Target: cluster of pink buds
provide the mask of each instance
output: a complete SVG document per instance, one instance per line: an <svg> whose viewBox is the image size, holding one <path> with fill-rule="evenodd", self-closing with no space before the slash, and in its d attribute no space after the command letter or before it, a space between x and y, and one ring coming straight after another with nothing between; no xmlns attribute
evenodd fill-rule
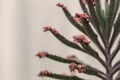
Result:
<svg viewBox="0 0 120 80"><path fill-rule="evenodd" d="M76 35L74 36L73 37L73 41L74 43L78 43L78 40L80 35Z"/></svg>
<svg viewBox="0 0 120 80"><path fill-rule="evenodd" d="M85 13L82 14L76 13L74 18L76 21L77 22L82 23L81 19L88 19L90 17Z"/></svg>
<svg viewBox="0 0 120 80"><path fill-rule="evenodd" d="M76 70L80 73L84 72L86 68L87 67L83 64L80 64L78 65L73 62L70 64L69 63L69 68L71 72L74 72Z"/></svg>
<svg viewBox="0 0 120 80"><path fill-rule="evenodd" d="M73 61L70 65L69 63L69 70L72 72L76 71L74 70L77 69L77 63L76 65Z"/></svg>
<svg viewBox="0 0 120 80"><path fill-rule="evenodd" d="M53 73L48 71L48 70L44 70L42 71L37 75L41 77L52 74Z"/></svg>
<svg viewBox="0 0 120 80"><path fill-rule="evenodd" d="M86 36L82 34L81 35L77 35L73 36L73 42L76 43L77 43L79 39L83 41L84 43L89 44L90 42Z"/></svg>
<svg viewBox="0 0 120 80"><path fill-rule="evenodd" d="M45 58L48 53L49 52L40 51L34 56L37 56L41 58Z"/></svg>
<svg viewBox="0 0 120 80"><path fill-rule="evenodd" d="M90 42L86 36L82 34L78 37L83 41L83 42L89 44Z"/></svg>
<svg viewBox="0 0 120 80"><path fill-rule="evenodd" d="M78 65L77 66L77 71L80 73L84 72L86 68L86 67L83 63L82 65L80 64Z"/></svg>
<svg viewBox="0 0 120 80"><path fill-rule="evenodd" d="M88 19L90 17L85 13L81 14L77 13L76 12L75 17Z"/></svg>
<svg viewBox="0 0 120 80"><path fill-rule="evenodd" d="M91 0L93 5L95 6L96 4L96 0ZM82 2L84 5L87 4L87 0L82 0Z"/></svg>
<svg viewBox="0 0 120 80"><path fill-rule="evenodd" d="M55 34L58 34L58 31L54 28L51 27L51 26L50 26L43 27L44 31L43 29L44 32L49 31L50 31Z"/></svg>

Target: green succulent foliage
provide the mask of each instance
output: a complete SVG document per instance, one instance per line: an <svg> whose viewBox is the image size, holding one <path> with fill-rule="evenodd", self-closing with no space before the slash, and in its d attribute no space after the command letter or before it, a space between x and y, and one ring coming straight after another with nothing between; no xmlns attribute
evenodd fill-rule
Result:
<svg viewBox="0 0 120 80"><path fill-rule="evenodd" d="M102 8L101 1L102 0L85 0L88 2L85 4L84 5L83 0L79 0L80 6L84 13L88 13L86 14L90 17L87 19L81 19L82 23L77 22L68 10L67 7L60 6L62 9L66 17L72 25L89 38L96 46L101 52L94 50L93 46L90 45L79 39L78 41L79 45L75 43L72 42L59 33L58 34L54 34L54 32L50 31L57 39L65 45L69 47L73 48L80 51L80 53L82 52L94 58L104 67L106 71L103 71L95 68L91 66L86 64L80 60L79 61L75 60L69 60L55 55L49 54L46 55L47 58L60 62L67 64L74 62L77 64L85 64L86 66L85 72L84 70L83 73L88 75L91 76L95 76L101 79L102 80L120 80L120 74L117 74L116 78L113 78L114 74L120 70L120 60L119 60L114 64L113 65L113 61L117 54L120 53L120 33L120 0L104 0L104 8ZM53 74L45 75L45 76L57 79L64 80L89 80L87 79L83 79L76 76L68 76L52 73ZM104 57L104 59L98 55L102 53ZM111 50L113 46L116 46L115 49ZM95 1L95 3L93 6L93 1ZM114 45L116 41L117 45Z"/></svg>

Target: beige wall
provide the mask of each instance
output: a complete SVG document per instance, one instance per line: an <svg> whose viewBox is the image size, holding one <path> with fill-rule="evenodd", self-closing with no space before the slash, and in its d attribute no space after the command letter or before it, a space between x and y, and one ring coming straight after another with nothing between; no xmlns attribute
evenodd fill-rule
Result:
<svg viewBox="0 0 120 80"><path fill-rule="evenodd" d="M72 35L77 34L79 34L79 31L70 24L63 14L62 10L59 8L55 6L57 2L62 2L69 7L69 8L73 15L76 12L80 12L79 3L78 5L77 0L28 0L0 0L0 72L0 80L41 80L43 79L39 79L36 75L40 72L39 71L43 69L48 69L54 72L62 73L65 72L69 73L68 69L68 65L62 64L63 63L58 63L54 61L50 61L49 59L44 59L40 60L33 56L40 50L44 50L54 54L59 55L63 57L68 54L75 54L77 55L81 53L77 51L66 46L62 44L57 40L51 34L42 32L42 27L46 25L50 25L55 27L61 33L68 38L72 40ZM89 64L102 69L98 62L91 58L85 55L80 55L79 58ZM52 79L44 78L44 80L54 80ZM87 76L85 75L81 75L82 77ZM96 78L95 78L94 80L100 80ZM98 64L96 65L93 64Z"/></svg>

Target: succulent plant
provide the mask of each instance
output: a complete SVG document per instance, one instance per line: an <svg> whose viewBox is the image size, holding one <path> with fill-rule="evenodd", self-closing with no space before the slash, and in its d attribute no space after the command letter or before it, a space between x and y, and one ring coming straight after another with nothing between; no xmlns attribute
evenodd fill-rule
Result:
<svg viewBox="0 0 120 80"><path fill-rule="evenodd" d="M94 58L98 61L99 61L101 65L105 68L105 71L103 71L87 64L79 60L78 59L75 55L67 56L67 58L62 58L62 57L51 54L48 52L41 51L36 54L39 58L43 58L46 57L56 61L64 63L69 64L69 67L68 67L71 72L78 71L79 74L82 73L86 74L90 76L95 76L101 79L102 80L120 80L120 59L113 64L113 61L117 54L120 53L120 39L119 35L120 31L120 9L119 11L120 4L120 0L104 0L104 2L105 6L101 5L101 0L78 0L82 9L83 13L76 13L75 16L72 16L70 12L68 11L67 7L60 3L57 3L57 6L61 8L62 8L63 11L65 15L72 25L78 29L83 34L73 36L73 41L68 40L55 29L50 26L46 26L42 29L44 29L44 32L49 31L61 42L67 46L75 49ZM89 79L84 79L80 77L75 75L59 74L53 73L46 70L39 72L38 76L44 76L58 79L63 80L91 80ZM96 46L100 51L100 52L96 51L93 47L95 47L89 44L94 43ZM102 53L102 54L105 57L100 57L101 52ZM114 45L114 49L113 47Z"/></svg>

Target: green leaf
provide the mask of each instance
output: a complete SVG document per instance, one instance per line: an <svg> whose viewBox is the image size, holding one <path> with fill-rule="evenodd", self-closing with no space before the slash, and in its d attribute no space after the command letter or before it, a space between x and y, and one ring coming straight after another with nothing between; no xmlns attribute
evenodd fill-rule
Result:
<svg viewBox="0 0 120 80"><path fill-rule="evenodd" d="M46 57L59 62L66 63L70 63L75 62L77 64L85 64L86 66L86 70L82 73L84 73L95 76L100 76L98 75L96 74L100 74L105 75L105 74L97 69L90 66L86 64L81 61L77 62L79 61L65 59L61 57L55 55L49 54L47 54Z"/></svg>
<svg viewBox="0 0 120 80"><path fill-rule="evenodd" d="M120 12L118 16L118 17L114 25L114 28L112 37L110 41L110 48L108 49L111 49L116 39L120 32Z"/></svg>
<svg viewBox="0 0 120 80"><path fill-rule="evenodd" d="M85 20L87 19L82 19L82 20L84 27L85 30L88 36L96 45L101 51L106 58L107 56L103 48L99 42L97 34L94 32L90 25L88 21ZM93 36L94 36L94 37L93 38Z"/></svg>
<svg viewBox="0 0 120 80"><path fill-rule="evenodd" d="M55 79L59 79L70 80L84 80L86 79L79 78L75 76L69 76L58 74L53 73L45 76L50 77Z"/></svg>
<svg viewBox="0 0 120 80"><path fill-rule="evenodd" d="M95 24L92 18L91 19L91 15L87 9L88 8L84 5L86 4L83 4L82 0L79 0L80 5L84 13L88 13L87 14L89 17L89 19L92 25L95 27Z"/></svg>
<svg viewBox="0 0 120 80"><path fill-rule="evenodd" d="M89 13L85 5L86 4L83 4L82 0L79 0L80 5L84 13L87 13L89 16Z"/></svg>
<svg viewBox="0 0 120 80"><path fill-rule="evenodd" d="M98 53L89 46L90 45L83 42L84 41L79 40L79 41L84 49L86 50L87 54L92 56L93 57L97 59L99 57Z"/></svg>
<svg viewBox="0 0 120 80"><path fill-rule="evenodd" d="M103 26L102 27L104 31L104 34L106 34L106 21L105 12L106 11L102 10L102 22Z"/></svg>
<svg viewBox="0 0 120 80"><path fill-rule="evenodd" d="M77 64L83 64L83 63L79 61L80 62L78 62L74 60L69 60L55 55L49 54L47 54L46 57L56 61L64 63L69 63L67 64L74 62Z"/></svg>
<svg viewBox="0 0 120 80"><path fill-rule="evenodd" d="M91 14L91 18L93 19L95 26L94 26L97 32L100 33L99 28L100 25L99 24L96 14L94 7L91 0L88 0L88 6L90 14Z"/></svg>
<svg viewBox="0 0 120 80"><path fill-rule="evenodd" d="M111 25L112 23L112 26L115 21L116 15L117 17L117 12L119 11L120 1L120 0L116 0L115 3L115 5L113 15L111 23L112 21Z"/></svg>
<svg viewBox="0 0 120 80"><path fill-rule="evenodd" d="M105 30L107 31L108 24L107 17L108 19L109 10L109 6L108 2L105 1L105 9L104 13L105 17L104 15L105 23Z"/></svg>
<svg viewBox="0 0 120 80"><path fill-rule="evenodd" d="M66 8L62 8L63 11L65 15L70 22L72 24L79 30L85 34L85 32L82 26L83 25L81 25L77 22L75 21L73 17Z"/></svg>
<svg viewBox="0 0 120 80"><path fill-rule="evenodd" d="M100 57L98 53L99 52L97 52L93 49L87 44L82 41L80 39L78 40L79 42L85 50L87 54L93 57L99 61L106 69L107 67L105 63Z"/></svg>
<svg viewBox="0 0 120 80"><path fill-rule="evenodd" d="M112 19L114 14L112 13L114 13L115 3L116 0L111 0L110 2L109 9L108 13L109 11L107 20L108 22L108 26L107 24L108 28L107 26L107 32L106 37L108 41L110 37L113 24Z"/></svg>
<svg viewBox="0 0 120 80"><path fill-rule="evenodd" d="M96 10L96 14L98 18L98 20L100 23L103 35L104 33L105 35L104 22L104 17L103 19L104 16L102 14L101 4L100 0L96 0L96 4L95 8Z"/></svg>
<svg viewBox="0 0 120 80"><path fill-rule="evenodd" d="M120 49L120 39L119 41L116 48L115 49L112 53L110 61L111 64L114 58L118 53Z"/></svg>
<svg viewBox="0 0 120 80"><path fill-rule="evenodd" d="M88 1L88 5L89 11L91 15L92 20L93 19L95 26L94 27L98 33L104 44L105 46L105 42L103 34L101 30L101 27L97 16L92 2L91 0L86 0Z"/></svg>
<svg viewBox="0 0 120 80"><path fill-rule="evenodd" d="M54 34L51 30L51 32L59 41L68 46L75 49L79 50L83 52L85 52L80 46L66 39L65 37L58 33L59 34Z"/></svg>

